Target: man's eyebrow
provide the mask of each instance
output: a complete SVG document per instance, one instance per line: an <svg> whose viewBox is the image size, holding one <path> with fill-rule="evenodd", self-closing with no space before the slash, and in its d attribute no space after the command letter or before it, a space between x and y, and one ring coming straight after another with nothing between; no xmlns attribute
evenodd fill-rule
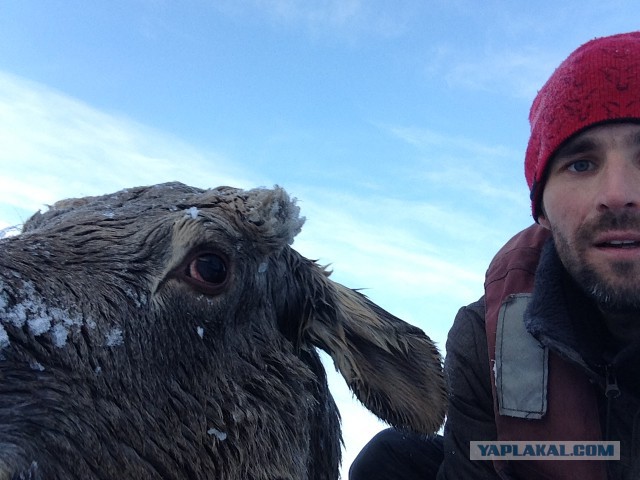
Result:
<svg viewBox="0 0 640 480"><path fill-rule="evenodd" d="M640 131L637 131L630 135L629 141L629 145L633 146L637 146L640 145Z"/></svg>
<svg viewBox="0 0 640 480"><path fill-rule="evenodd" d="M560 157L569 157L596 151L596 150L606 148L606 144L600 140L587 135L571 138L566 141L560 146L553 156L553 160ZM640 130L636 130L625 136L622 140L623 143L630 146L640 146Z"/></svg>
<svg viewBox="0 0 640 480"><path fill-rule="evenodd" d="M560 147L555 154L554 157L566 157L585 153L593 151L601 147L600 143L589 137L583 137L581 138L576 138L568 140L565 144ZM640 141L640 133L638 133L637 140Z"/></svg>

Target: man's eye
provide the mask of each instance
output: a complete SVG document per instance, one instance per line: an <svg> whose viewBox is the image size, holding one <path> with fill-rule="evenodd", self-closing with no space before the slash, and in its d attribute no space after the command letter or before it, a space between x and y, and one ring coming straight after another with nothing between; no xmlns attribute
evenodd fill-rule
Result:
<svg viewBox="0 0 640 480"><path fill-rule="evenodd" d="M568 165L568 170L575 172L584 172L589 170L592 169L592 162L588 160L577 160Z"/></svg>

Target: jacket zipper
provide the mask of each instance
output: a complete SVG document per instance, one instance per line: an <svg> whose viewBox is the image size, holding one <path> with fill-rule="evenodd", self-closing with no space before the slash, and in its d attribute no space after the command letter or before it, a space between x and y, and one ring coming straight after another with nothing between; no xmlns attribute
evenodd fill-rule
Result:
<svg viewBox="0 0 640 480"><path fill-rule="evenodd" d="M605 394L607 399L606 414L605 441L609 441L611 433L610 429L611 421L611 413L613 401L616 398L620 396L620 391L618 387L617 380L614 367L609 363L605 368L606 381Z"/></svg>

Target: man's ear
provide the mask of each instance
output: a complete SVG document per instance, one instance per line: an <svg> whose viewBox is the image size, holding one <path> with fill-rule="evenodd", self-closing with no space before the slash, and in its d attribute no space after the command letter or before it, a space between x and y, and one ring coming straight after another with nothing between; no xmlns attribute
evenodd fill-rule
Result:
<svg viewBox="0 0 640 480"><path fill-rule="evenodd" d="M540 210L540 212L538 216L537 221L541 226L551 231L551 227L545 211L544 205L541 201Z"/></svg>
<svg viewBox="0 0 640 480"><path fill-rule="evenodd" d="M545 215L541 213L539 215L537 220L540 225L545 228L549 230L551 230L550 224L548 220Z"/></svg>

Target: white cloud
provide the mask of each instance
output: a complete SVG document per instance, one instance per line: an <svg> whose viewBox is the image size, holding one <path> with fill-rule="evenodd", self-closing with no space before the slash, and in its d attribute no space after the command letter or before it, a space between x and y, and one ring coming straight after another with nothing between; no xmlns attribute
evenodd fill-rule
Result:
<svg viewBox="0 0 640 480"><path fill-rule="evenodd" d="M391 126L381 126L381 128L404 141L421 149L429 149L434 148L452 150L452 151L463 150L485 157L503 157L515 156L516 153L510 149L501 145L487 145L462 136L454 136L445 134L426 128L393 125Z"/></svg>
<svg viewBox="0 0 640 480"><path fill-rule="evenodd" d="M433 225L440 224L439 230L452 230L450 238L464 238L463 230L472 231L477 235L498 231L513 230L513 221L522 222L523 227L530 223L528 193L523 173L523 152L500 144L489 144L460 135L452 135L426 128L397 125L379 125L381 130L413 147L420 159L417 165L409 165L401 176L422 185L424 198L441 198L437 206L422 203L421 212L415 212L423 221L431 220ZM487 217L491 218L491 232L487 229ZM402 209L411 208L411 203L403 202Z"/></svg>
<svg viewBox="0 0 640 480"><path fill-rule="evenodd" d="M587 0L578 8L568 2L508 2L487 0L480 9L465 1L448 4L450 11L456 11L462 23L472 14L485 25L477 33L472 22L469 35L480 34L475 41L458 42L455 36L446 36L428 49L424 69L428 78L444 78L450 88L491 93L531 101L558 65L577 47L593 38L637 29L637 22L634 15L629 14L636 7L631 0L621 0L614 2Z"/></svg>
<svg viewBox="0 0 640 480"><path fill-rule="evenodd" d="M361 0L335 0L313 1L291 0L255 0L256 7L264 10L279 18L293 22L301 20L308 22L341 26L352 21L362 13L363 6Z"/></svg>
<svg viewBox="0 0 640 480"><path fill-rule="evenodd" d="M393 37L405 32L415 13L416 4L412 2L391 3L378 1L345 0L247 0L239 2L234 0L218 0L215 5L219 10L231 15L251 16L266 19L279 25L285 25L290 28L302 28L315 37L329 35L352 39L360 35L371 36Z"/></svg>
<svg viewBox="0 0 640 480"><path fill-rule="evenodd" d="M439 170L425 171L422 175L424 179L432 183L437 183L450 185L454 185L459 189L463 189L477 194L485 198L489 198L499 200L498 204L506 204L515 210L523 212L527 212L529 207L528 195L524 178L519 184L519 188L515 188L510 184L493 182L488 179L490 178L478 176L477 172L466 169L458 168L444 168Z"/></svg>
<svg viewBox="0 0 640 480"><path fill-rule="evenodd" d="M0 204L6 221L14 222L46 205L70 196L96 195L136 185L152 184L176 180L202 187L229 184L240 186L251 186L256 181L227 159L215 153L198 151L178 139L144 126L121 116L100 112L83 103L43 86L0 72L0 163L3 173L0 179Z"/></svg>
<svg viewBox="0 0 640 480"><path fill-rule="evenodd" d="M511 50L507 48L488 51L483 55L472 58L461 57L452 59L444 73L445 78L452 88L463 87L472 90L487 91L503 95L508 94L515 97L531 100L562 59L534 49L525 49Z"/></svg>

